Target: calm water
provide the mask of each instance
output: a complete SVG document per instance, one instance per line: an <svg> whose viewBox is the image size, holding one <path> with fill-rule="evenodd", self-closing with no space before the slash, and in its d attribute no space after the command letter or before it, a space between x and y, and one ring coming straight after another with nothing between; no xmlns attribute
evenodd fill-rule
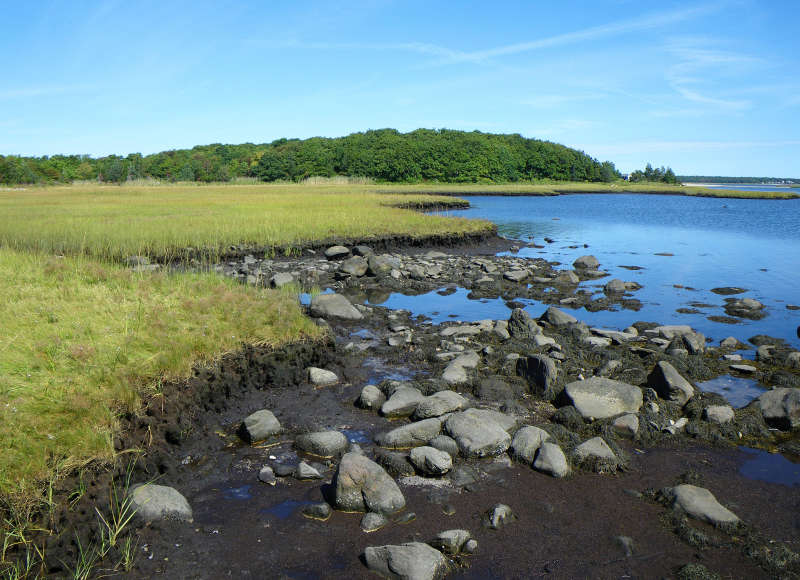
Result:
<svg viewBox="0 0 800 580"><path fill-rule="evenodd" d="M472 205L471 209L449 213L464 217L485 218L497 223L500 235L545 245L544 249L526 248L518 252L520 256L540 257L559 262L567 269L579 255L594 254L611 276L640 283L645 287L633 294L645 304L640 311L597 312L579 311L574 314L589 324L622 328L640 319L669 324L689 324L717 341L731 335L743 340L760 333L781 337L800 347L795 330L800 323L800 312L787 309L787 304L800 305L800 200L746 200L622 194L585 194L553 197L508 197L478 196L466 197ZM740 324L725 324L708 320L711 315L724 316L724 297L710 292L713 287L736 286L749 290L738 296L756 298L767 306L767 317L760 321L743 320ZM395 307L408 308L415 312L431 310L430 305L415 304L418 300L397 300ZM607 279L583 282L580 286L600 293ZM458 313L459 296L449 296L450 311ZM476 303L470 313L472 319L494 317L493 312L481 317L475 313ZM675 312L679 308L695 308L699 313L688 314ZM537 315L544 307L533 305L528 308ZM621 266L635 266L643 269L632 271ZM553 239L555 243L544 244L545 237Z"/></svg>
<svg viewBox="0 0 800 580"><path fill-rule="evenodd" d="M785 185L741 184L722 184L720 185L702 185L705 187L712 189L722 189L748 191L779 192L794 192L800 194L800 189L790 187Z"/></svg>

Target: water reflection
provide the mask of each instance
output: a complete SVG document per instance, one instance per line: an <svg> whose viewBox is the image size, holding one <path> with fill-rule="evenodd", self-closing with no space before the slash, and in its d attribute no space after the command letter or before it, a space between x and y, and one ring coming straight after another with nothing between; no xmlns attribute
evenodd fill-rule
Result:
<svg viewBox="0 0 800 580"><path fill-rule="evenodd" d="M800 463L790 461L787 457L780 454L775 454L756 449L741 447L740 449L747 454L748 458L740 467L739 473L747 478L790 486L800 486Z"/></svg>

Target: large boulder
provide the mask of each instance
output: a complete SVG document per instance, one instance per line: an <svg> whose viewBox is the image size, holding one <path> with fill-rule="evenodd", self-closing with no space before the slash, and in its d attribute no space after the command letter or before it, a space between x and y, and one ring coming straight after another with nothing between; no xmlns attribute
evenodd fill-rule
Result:
<svg viewBox="0 0 800 580"><path fill-rule="evenodd" d="M148 484L132 486L130 492L131 505L136 511L137 515L147 521L166 519L185 521L192 521L192 510L186 498L179 492L171 487L148 483Z"/></svg>
<svg viewBox="0 0 800 580"><path fill-rule="evenodd" d="M349 446L349 442L346 435L338 431L332 430L300 434L295 441L296 447L304 452L323 457L332 457L345 452Z"/></svg>
<svg viewBox="0 0 800 580"><path fill-rule="evenodd" d="M567 384L564 391L570 403L574 406L584 419L603 419L613 417L625 413L637 413L643 402L642 392L640 388L629 384L602 377L592 377L583 381L577 381Z"/></svg>
<svg viewBox="0 0 800 580"><path fill-rule="evenodd" d="M345 296L338 294L320 294L313 297L310 304L310 313L314 316L325 318L337 318L345 320L361 320L363 316L349 301Z"/></svg>
<svg viewBox="0 0 800 580"><path fill-rule="evenodd" d="M441 433L442 421L440 418L430 418L398 427L390 431L378 434L375 439L378 444L383 447L397 449L401 449L414 447L426 444Z"/></svg>
<svg viewBox="0 0 800 580"><path fill-rule="evenodd" d="M648 377L648 385L657 391L661 398L675 402L682 406L686 404L694 395L694 388L668 361L660 361L654 368Z"/></svg>
<svg viewBox="0 0 800 580"><path fill-rule="evenodd" d="M767 423L779 429L786 430L791 430L800 428L800 388L775 388L760 395L755 403L761 411L764 418Z"/></svg>
<svg viewBox="0 0 800 580"><path fill-rule="evenodd" d="M560 393L555 384L558 372L555 362L549 357L545 355L532 355L527 357L523 356L518 359L516 365L516 371L518 375L526 379L533 393L546 399L552 401Z"/></svg>
<svg viewBox="0 0 800 580"><path fill-rule="evenodd" d="M433 394L419 401L413 413L413 419L418 420L441 416L448 413L461 410L468 406L468 401L464 397L453 391L445 390Z"/></svg>
<svg viewBox="0 0 800 580"><path fill-rule="evenodd" d="M445 575L448 568L447 560L443 554L427 544L418 542L412 542L399 545L389 545L373 547L367 547L364 552L364 559L367 566L370 570L386 578L401 580L432 580L441 578Z"/></svg>
<svg viewBox="0 0 800 580"><path fill-rule="evenodd" d="M505 429L488 415L477 414L468 410L463 412L450 415L444 424L449 435L457 442L462 455L468 458L498 455L506 451L510 445L511 437Z"/></svg>
<svg viewBox="0 0 800 580"><path fill-rule="evenodd" d="M541 428L533 426L528 426L522 428L515 433L511 445L511 454L515 459L529 464L533 463L536 455L542 444L550 439L550 435Z"/></svg>
<svg viewBox="0 0 800 580"><path fill-rule="evenodd" d="M713 494L707 489L688 484L684 484L671 488L670 492L673 497L673 506L686 512L690 516L713 525L728 524L734 524L740 520L735 514L720 504Z"/></svg>
<svg viewBox="0 0 800 580"><path fill-rule="evenodd" d="M281 424L271 411L267 410L260 410L246 417L239 428L239 435L246 441L251 443L262 440L277 434L281 431Z"/></svg>
<svg viewBox="0 0 800 580"><path fill-rule="evenodd" d="M394 513L405 507L405 500L402 493L396 483L386 472L383 468L365 456L354 452L344 454L338 466L332 483L334 488L334 507L339 510L346 511L370 511L387 514Z"/></svg>
<svg viewBox="0 0 800 580"><path fill-rule="evenodd" d="M578 322L578 320L573 316L553 306L551 306L541 315L540 320L556 327L565 326Z"/></svg>

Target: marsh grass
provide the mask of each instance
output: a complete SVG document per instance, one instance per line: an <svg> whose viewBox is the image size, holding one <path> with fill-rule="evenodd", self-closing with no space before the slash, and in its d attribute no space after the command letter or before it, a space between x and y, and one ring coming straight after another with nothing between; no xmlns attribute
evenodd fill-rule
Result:
<svg viewBox="0 0 800 580"><path fill-rule="evenodd" d="M578 183L545 182L539 183L487 184L419 184L404 186L380 186L380 191L398 193L402 192L420 194L425 193L455 195L537 195L548 196L587 193L629 193L675 195L706 197L759 199L790 199L800 197L797 193L786 191L763 192L716 189L702 187L647 183L642 184L621 182L609 183Z"/></svg>
<svg viewBox="0 0 800 580"><path fill-rule="evenodd" d="M227 252L232 245L285 251L314 242L354 239L366 240L395 235L418 237L441 234L459 234L492 230L491 224L486 221L423 215L418 212L393 206L415 202L415 196L377 194L371 185L327 185L111 186L52 187L0 192L0 247L67 255L83 255L118 261L132 255L144 255L164 261L201 255L213 259ZM453 204L452 197L441 197L440 205ZM419 195L419 202L432 200Z"/></svg>
<svg viewBox="0 0 800 580"><path fill-rule="evenodd" d="M161 381L188 376L194 363L208 361L225 352L239 348L243 343L277 345L318 336L318 330L303 314L294 293L246 287L212 274L139 274L119 266L82 257L61 258L0 248L0 409L0 438L5 446L0 457L0 495L15 495L41 491L41 483L56 474L68 472L92 459L109 459L113 454L113 436L118 427L117 414L124 410L136 410L141 398L156 394Z"/></svg>

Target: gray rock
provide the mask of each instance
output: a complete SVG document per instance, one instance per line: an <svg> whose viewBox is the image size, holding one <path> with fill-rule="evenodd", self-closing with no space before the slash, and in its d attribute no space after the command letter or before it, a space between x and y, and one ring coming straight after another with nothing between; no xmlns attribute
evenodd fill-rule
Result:
<svg viewBox="0 0 800 580"><path fill-rule="evenodd" d="M307 518L322 521L327 521L330 517L332 513L331 507L325 502L310 504L302 509L302 515Z"/></svg>
<svg viewBox="0 0 800 580"><path fill-rule="evenodd" d="M565 455L562 450L557 444L549 442L544 442L541 446L538 454L533 464L534 469L557 478L562 478L569 474L569 466Z"/></svg>
<svg viewBox="0 0 800 580"><path fill-rule="evenodd" d="M568 285L575 285L579 284L580 280L574 271L570 270L561 271L553 280L553 283L557 284Z"/></svg>
<svg viewBox="0 0 800 580"><path fill-rule="evenodd" d="M310 313L314 316L325 318L339 318L345 320L361 320L363 316L348 300L345 296L338 294L320 294L311 298L310 309Z"/></svg>
<svg viewBox="0 0 800 580"><path fill-rule="evenodd" d="M432 439L441 433L442 421L440 418L430 418L398 427L388 432L382 433L376 436L376 441L380 446L388 448L401 449L414 447L427 444Z"/></svg>
<svg viewBox="0 0 800 580"><path fill-rule="evenodd" d="M326 249L324 253L325 257L329 260L339 260L344 258L350 255L350 250L346 247L340 245L336 245L330 247Z"/></svg>
<svg viewBox="0 0 800 580"><path fill-rule="evenodd" d="M431 580L438 579L444 576L448 569L447 560L441 552L424 543L412 542L400 545L389 545L374 547L367 547L364 552L364 558L368 569L390 579L405 580Z"/></svg>
<svg viewBox="0 0 800 580"><path fill-rule="evenodd" d="M741 364L732 364L729 368L734 371L739 372L745 374L751 374L756 372L757 368L751 365Z"/></svg>
<svg viewBox="0 0 800 580"><path fill-rule="evenodd" d="M318 470L304 461L301 461L296 468L294 473L294 477L299 480L305 480L320 479L323 477Z"/></svg>
<svg viewBox="0 0 800 580"><path fill-rule="evenodd" d="M637 415L630 413L616 418L612 423L612 427L620 434L633 437L638 433L639 427L639 419Z"/></svg>
<svg viewBox="0 0 800 580"><path fill-rule="evenodd" d="M381 407L381 413L388 418L397 418L410 416L415 410L417 406L425 397L419 390L413 387L405 386L399 386Z"/></svg>
<svg viewBox="0 0 800 580"><path fill-rule="evenodd" d="M614 278L604 285L604 290L606 294L622 293L626 292L627 288L625 282L619 279Z"/></svg>
<svg viewBox="0 0 800 580"><path fill-rule="evenodd" d="M551 305L543 314L539 319L555 327L565 326L576 323L577 319L573 316Z"/></svg>
<svg viewBox="0 0 800 580"><path fill-rule="evenodd" d="M368 267L368 263L366 259L360 256L354 256L343 261L339 267L340 272L356 277L360 277L366 274Z"/></svg>
<svg viewBox="0 0 800 580"><path fill-rule="evenodd" d="M702 354L705 350L705 336L700 333L695 333L693 334L689 334L683 335L682 340L684 346L690 355Z"/></svg>
<svg viewBox="0 0 800 580"><path fill-rule="evenodd" d="M687 325L662 325L645 332L649 335L658 336L667 340L671 340L677 336L682 336L688 334L694 334L693 329Z"/></svg>
<svg viewBox="0 0 800 580"><path fill-rule="evenodd" d="M365 245L358 245L353 248L353 254L359 256L368 257L374 253L372 249Z"/></svg>
<svg viewBox="0 0 800 580"><path fill-rule="evenodd" d="M147 483L147 484L131 486L130 494L131 505L136 511L137 515L147 521L151 521L163 519L168 519L191 522L193 517L192 510L186 498L179 492L171 487Z"/></svg>
<svg viewBox="0 0 800 580"><path fill-rule="evenodd" d="M372 512L368 512L363 517L360 524L361 530L366 533L370 533L379 530L386 526L389 522L388 518L382 514Z"/></svg>
<svg viewBox="0 0 800 580"><path fill-rule="evenodd" d="M724 348L738 349L744 346L735 337L730 336L720 341L720 346Z"/></svg>
<svg viewBox="0 0 800 580"><path fill-rule="evenodd" d="M406 477L413 476L417 473L414 467L408 460L407 455L397 452L378 450L375 455L375 461L380 465L393 477Z"/></svg>
<svg viewBox="0 0 800 580"><path fill-rule="evenodd" d="M469 381L467 369L475 369L480 361L479 355L473 351L468 351L458 356L449 363L443 372L442 379L446 382L453 385L463 384Z"/></svg>
<svg viewBox="0 0 800 580"><path fill-rule="evenodd" d="M456 457L459 453L459 448L457 442L447 435L438 435L429 441L430 446L447 453L452 457Z"/></svg>
<svg viewBox="0 0 800 580"><path fill-rule="evenodd" d="M664 361L660 361L654 368L648 378L648 385L656 390L661 398L675 402L682 406L686 404L694 395L694 387L683 377L678 372L669 362Z"/></svg>
<svg viewBox="0 0 800 580"><path fill-rule="evenodd" d="M309 380L310 383L316 386L327 386L335 384L339 382L338 376L333 372L328 370L315 367L308 367L307 371Z"/></svg>
<svg viewBox="0 0 800 580"><path fill-rule="evenodd" d="M499 529L512 522L515 518L512 510L508 505L499 503L489 510L486 515L486 522L488 526L493 529Z"/></svg>
<svg viewBox="0 0 800 580"><path fill-rule="evenodd" d="M474 539L469 539L462 547L462 552L466 554L474 554L477 550L478 546L478 542Z"/></svg>
<svg viewBox="0 0 800 580"><path fill-rule="evenodd" d="M339 510L346 511L370 511L389 514L399 511L405 506L405 500L402 493L396 483L386 472L383 468L363 455L352 453L346 453L338 465L332 484L334 488L334 507Z"/></svg>
<svg viewBox="0 0 800 580"><path fill-rule="evenodd" d="M461 410L468 406L468 401L462 396L452 391L444 390L422 399L417 405L413 415L413 419L417 420L440 416L448 413Z"/></svg>
<svg viewBox="0 0 800 580"><path fill-rule="evenodd" d="M617 373L623 366L622 362L618 360L613 359L606 362L601 368L598 372L598 375L602 377L610 377Z"/></svg>
<svg viewBox="0 0 800 580"><path fill-rule="evenodd" d="M499 424L487 417L474 414L468 410L463 412L450 415L445 422L445 427L450 436L455 439L462 454L467 458L497 455L506 451L510 445L511 437Z"/></svg>
<svg viewBox="0 0 800 580"><path fill-rule="evenodd" d="M490 409L485 409L473 408L465 411L465 414L476 417L482 420L492 421L498 424L503 429L510 434L515 430L517 423L517 419L513 416Z"/></svg>
<svg viewBox="0 0 800 580"><path fill-rule="evenodd" d="M277 484L277 480L273 469L269 466L264 465L259 472L258 479L262 482L273 486Z"/></svg>
<svg viewBox="0 0 800 580"><path fill-rule="evenodd" d="M515 308L512 312L507 323L507 331L511 336L520 340L530 340L536 335L541 334L542 330L540 326L536 323L526 311L520 308Z"/></svg>
<svg viewBox="0 0 800 580"><path fill-rule="evenodd" d="M596 471L601 473L606 472L614 472L618 468L620 463L618 458L603 438L598 436L590 439L577 446L574 451L576 457L579 463Z"/></svg>
<svg viewBox="0 0 800 580"><path fill-rule="evenodd" d="M800 428L800 388L775 388L760 395L755 403L761 411L765 421L769 424L781 430L791 430Z"/></svg>
<svg viewBox="0 0 800 580"><path fill-rule="evenodd" d="M281 288L290 284L294 283L294 277L290 273L280 272L275 274L270 278L269 283L270 287L275 288Z"/></svg>
<svg viewBox="0 0 800 580"><path fill-rule="evenodd" d="M446 554L452 555L456 555L460 553L464 545L471 539L471 535L468 530L460 529L454 529L441 532L429 543L435 548Z"/></svg>
<svg viewBox="0 0 800 580"><path fill-rule="evenodd" d="M412 464L424 475L438 476L443 475L452 469L453 464L451 456L448 453L429 446L423 446L412 449L409 457Z"/></svg>
<svg viewBox="0 0 800 580"><path fill-rule="evenodd" d="M372 385L366 385L362 390L360 396L356 403L359 407L366 409L380 409L386 400L384 393L376 386Z"/></svg>
<svg viewBox="0 0 800 580"><path fill-rule="evenodd" d="M512 270L504 272L503 277L507 280L518 283L521 282L530 276L530 273L526 270Z"/></svg>
<svg viewBox="0 0 800 580"><path fill-rule="evenodd" d="M343 433L333 430L322 431L302 434L297 437L294 444L301 450L307 453L322 457L333 457L345 452L349 446L349 442L347 438Z"/></svg>
<svg viewBox="0 0 800 580"><path fill-rule="evenodd" d="M515 434L511 444L511 453L515 459L522 461L528 464L532 464L539 449L544 442L550 439L550 435L542 429L534 426L527 426L517 431Z"/></svg>
<svg viewBox="0 0 800 580"><path fill-rule="evenodd" d="M372 254L368 259L368 271L372 276L381 277L390 274L393 269L399 269L400 265L399 261L386 254L378 255Z"/></svg>
<svg viewBox="0 0 800 580"><path fill-rule="evenodd" d="M554 361L549 357L545 355L530 355L532 356L522 357L517 360L516 370L517 374L525 379L528 383L533 393L551 401L560 393L560 390L555 388L558 371Z"/></svg>
<svg viewBox="0 0 800 580"><path fill-rule="evenodd" d="M684 484L671 488L674 507L681 509L690 516L713 525L728 524L733 524L739 521L738 517L729 510L720 504L713 494L707 489L688 484Z"/></svg>
<svg viewBox="0 0 800 580"><path fill-rule="evenodd" d="M601 419L610 418L625 413L637 413L643 402L642 392L640 388L622 382L600 377L592 377L583 381L576 381L566 385L565 392L569 401L578 411L584 419Z"/></svg>
<svg viewBox="0 0 800 580"><path fill-rule="evenodd" d="M508 330L508 321L502 320L497 320L494 327L494 332L500 340L504 341L510 339L510 334Z"/></svg>
<svg viewBox="0 0 800 580"><path fill-rule="evenodd" d="M619 535L614 538L615 542L624 550L625 556L629 558L633 556L634 550L634 542L632 538L628 536Z"/></svg>
<svg viewBox="0 0 800 580"><path fill-rule="evenodd" d="M246 441L251 443L262 440L277 434L281 431L281 426L279 422L272 412L268 410L261 410L252 414L245 418L239 430L240 436Z"/></svg>
<svg viewBox="0 0 800 580"><path fill-rule="evenodd" d="M590 269L594 270L598 268L599 262L595 256L591 255L585 255L576 259L573 263L573 267L577 269Z"/></svg>
<svg viewBox="0 0 800 580"><path fill-rule="evenodd" d="M704 409L704 417L710 422L718 424L725 424L733 421L735 416L733 408L728 405L712 405Z"/></svg>

